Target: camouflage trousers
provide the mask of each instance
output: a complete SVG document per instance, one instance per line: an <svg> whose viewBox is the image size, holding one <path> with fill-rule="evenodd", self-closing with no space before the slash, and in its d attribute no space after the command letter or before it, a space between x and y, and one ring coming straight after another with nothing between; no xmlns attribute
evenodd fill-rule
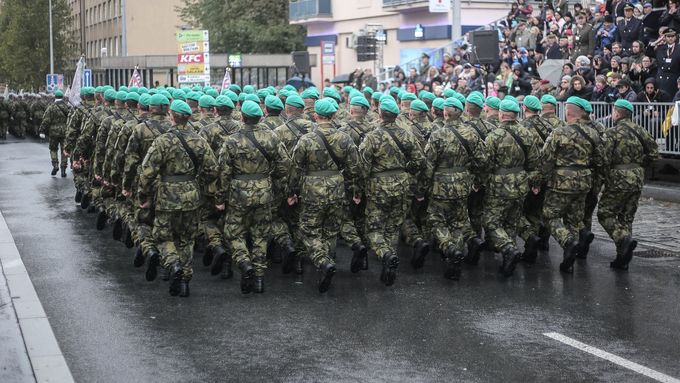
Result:
<svg viewBox="0 0 680 383"><path fill-rule="evenodd" d="M234 262L237 264L241 262L248 261L254 265L256 276L263 276L267 267L266 260L266 252L271 230L271 206L267 205L258 205L249 207L229 206L224 219L224 237L231 249ZM252 241L252 250L248 249L246 239L249 235Z"/></svg>
<svg viewBox="0 0 680 383"><path fill-rule="evenodd" d="M3 120L0 120L0 139L6 139L8 131L9 125L9 120L5 119L1 119Z"/></svg>
<svg viewBox="0 0 680 383"><path fill-rule="evenodd" d="M490 241L491 248L495 248L496 250L501 252L510 247L516 247L515 238L517 234L518 223L518 219L522 213L523 199L519 198L515 199L493 196L487 194L484 201L485 209L483 217L483 225L488 231L485 239Z"/></svg>
<svg viewBox="0 0 680 383"><path fill-rule="evenodd" d="M20 118L15 118L10 126L11 131L14 136L18 138L24 138L26 133L26 122L24 119Z"/></svg>
<svg viewBox="0 0 680 383"><path fill-rule="evenodd" d="M307 254L312 263L318 268L322 263L331 260L331 253L335 247L335 243L340 233L343 217L347 216L343 204L338 201L337 203L319 204L302 204L300 215L300 235Z"/></svg>
<svg viewBox="0 0 680 383"><path fill-rule="evenodd" d="M448 248L452 246L457 250L464 251L465 242L475 234L470 223L468 209L468 200L464 199L441 200L437 199L430 200L427 212L428 214L428 223L432 230L434 236L442 253Z"/></svg>
<svg viewBox="0 0 680 383"><path fill-rule="evenodd" d="M479 238L481 238L483 230L482 220L484 209L484 200L485 190L481 189L476 192L472 191L468 198L468 212L470 224L472 229Z"/></svg>
<svg viewBox="0 0 680 383"><path fill-rule="evenodd" d="M192 279L193 271L192 265L194 241L199 231L199 223L200 219L198 210L191 211L156 211L153 225L152 234L161 255L161 265L167 269L177 261L181 262L183 274L183 279L188 281Z"/></svg>
<svg viewBox="0 0 680 383"><path fill-rule="evenodd" d="M531 235L538 235L541 231L541 227L545 225L543 217L543 208L545 196L545 192L542 187L541 190L536 196L531 190L527 195L524 201L523 208L523 216L518 217L520 221L518 229L518 236L522 238L525 242Z"/></svg>
<svg viewBox="0 0 680 383"><path fill-rule="evenodd" d="M201 216L201 232L205 237L207 246L211 248L219 246L224 246L222 231L224 225L221 219L221 213L215 209L214 205L211 200L204 203L200 210Z"/></svg>
<svg viewBox="0 0 680 383"><path fill-rule="evenodd" d="M358 228L350 210L350 205L355 205L353 201L349 202L346 200L341 201L334 207L338 209L340 214L339 219L341 223L340 226L340 237L344 239L347 243L351 245L361 243L363 243L362 237L360 236ZM340 204L343 208L337 208Z"/></svg>
<svg viewBox="0 0 680 383"><path fill-rule="evenodd" d="M584 211L584 217L583 219L584 227L588 229L588 230L592 230L592 226L593 214L597 206L599 197L602 187L602 183L599 181L595 181L593 186L586 196Z"/></svg>
<svg viewBox="0 0 680 383"><path fill-rule="evenodd" d="M405 219L407 202L405 195L389 196L369 196L366 205L366 235L369 247L381 258L388 253L397 254L397 246L399 238L399 233Z"/></svg>
<svg viewBox="0 0 680 383"><path fill-rule="evenodd" d="M57 137L49 136L49 147L51 162L54 168L58 166L63 169L67 168L68 162L68 157L64 156L63 152L64 150L64 145L65 137Z"/></svg>
<svg viewBox="0 0 680 383"><path fill-rule="evenodd" d="M617 250L622 239L632 235L632 226L642 190L620 191L607 190L606 186L600 198L597 216L599 222L611 238L617 245Z"/></svg>
<svg viewBox="0 0 680 383"><path fill-rule="evenodd" d="M419 202L413 198L411 198L406 216L403 225L404 240L407 245L412 246L419 240L430 240L431 235L427 221L427 216L428 200L427 198L421 202Z"/></svg>
<svg viewBox="0 0 680 383"><path fill-rule="evenodd" d="M543 207L543 216L549 225L551 234L563 249L571 241L579 239L579 232L583 227L583 213L586 197L586 193L564 193L552 190L548 190L545 195L545 199Z"/></svg>
<svg viewBox="0 0 680 383"><path fill-rule="evenodd" d="M130 227L134 243L138 244L143 254L146 255L150 249L157 249L156 243L152 234L153 223L155 220L155 212L153 208L145 209L140 208L135 203L133 215L134 215L133 223Z"/></svg>

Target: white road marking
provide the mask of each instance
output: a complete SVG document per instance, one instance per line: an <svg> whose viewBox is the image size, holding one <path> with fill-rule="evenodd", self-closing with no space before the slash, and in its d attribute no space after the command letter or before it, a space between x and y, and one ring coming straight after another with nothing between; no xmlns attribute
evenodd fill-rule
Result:
<svg viewBox="0 0 680 383"><path fill-rule="evenodd" d="M667 383L680 383L680 380L670 376L646 367L605 351L578 341L556 332L552 332L548 333L544 333L543 335L573 347L580 350L591 354L648 377L660 382Z"/></svg>

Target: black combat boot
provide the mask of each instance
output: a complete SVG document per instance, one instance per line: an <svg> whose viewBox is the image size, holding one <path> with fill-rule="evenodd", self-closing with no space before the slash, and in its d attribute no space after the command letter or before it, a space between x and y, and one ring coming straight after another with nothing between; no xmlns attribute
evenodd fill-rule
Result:
<svg viewBox="0 0 680 383"><path fill-rule="evenodd" d="M61 177L63 178L67 177L66 168L67 167L62 167L61 170Z"/></svg>
<svg viewBox="0 0 680 383"><path fill-rule="evenodd" d="M59 172L59 168L58 167L53 165L53 167L51 171L51 176L57 176L55 175Z"/></svg>
<svg viewBox="0 0 680 383"><path fill-rule="evenodd" d="M414 244L413 255L411 260L411 264L414 269L418 269L423 267L425 260L425 258L428 253L430 249L430 246L428 242L424 240L419 240Z"/></svg>
<svg viewBox="0 0 680 383"><path fill-rule="evenodd" d="M384 255L382 261L383 265L380 279L386 286L390 286L394 284L396 278L397 270L399 263L399 258L395 255L390 252Z"/></svg>
<svg viewBox="0 0 680 383"><path fill-rule="evenodd" d="M202 259L202 261L203 265L207 267L211 265L214 257L213 250L214 249L210 246L206 246Z"/></svg>
<svg viewBox="0 0 680 383"><path fill-rule="evenodd" d="M620 252L617 252L617 256L615 260L610 263L610 267L615 269L624 271L628 270L629 263L632 259L634 250L637 246L637 241L633 239L629 236L628 236L621 240L620 248Z"/></svg>
<svg viewBox="0 0 680 383"><path fill-rule="evenodd" d="M262 276L255 276L254 278L253 287L253 291L256 293L263 293L264 291L264 277Z"/></svg>
<svg viewBox="0 0 680 383"><path fill-rule="evenodd" d="M157 269L159 265L160 261L160 255L156 249L149 249L147 253L148 262L146 271L145 276L147 281L154 281L157 276Z"/></svg>
<svg viewBox="0 0 680 383"><path fill-rule="evenodd" d="M445 250L444 255L445 262L447 267L443 276L447 279L456 280L456 281L460 279L462 262L464 256L462 252L456 249L452 246L451 246Z"/></svg>
<svg viewBox="0 0 680 383"><path fill-rule="evenodd" d="M328 291L330 287L333 277L336 272L336 268L335 264L329 261L325 261L324 263L319 266L320 275L318 283L318 289L320 293L324 293Z"/></svg>
<svg viewBox="0 0 680 383"><path fill-rule="evenodd" d="M560 271L567 273L573 273L573 265L576 259L577 254L579 249L579 241L571 240L565 245L563 259L562 263L560 265Z"/></svg>
<svg viewBox="0 0 680 383"><path fill-rule="evenodd" d="M295 258L295 270L294 270L296 275L302 275L304 272L304 260L302 256L298 255Z"/></svg>
<svg viewBox="0 0 680 383"><path fill-rule="evenodd" d="M288 274L294 271L296 263L298 256L293 241L289 238L279 247L281 247L280 251L283 253L282 266L282 271L284 274Z"/></svg>
<svg viewBox="0 0 680 383"><path fill-rule="evenodd" d="M177 296L180 292L183 273L181 264L179 260L177 260L171 265L170 270L170 274L171 280L170 278L169 292L171 296Z"/></svg>
<svg viewBox="0 0 680 383"><path fill-rule="evenodd" d="M90 206L91 198L89 194L85 193L84 193L80 202L80 205L82 209L86 209Z"/></svg>
<svg viewBox="0 0 680 383"><path fill-rule="evenodd" d="M220 274L223 268L224 263L227 259L228 255L225 249L220 246L217 246L212 249L213 258L210 267L211 275L215 276L216 275Z"/></svg>
<svg viewBox="0 0 680 383"><path fill-rule="evenodd" d="M122 238L123 232L123 222L121 218L116 218L113 225L112 236L114 240L119 240Z"/></svg>
<svg viewBox="0 0 680 383"><path fill-rule="evenodd" d="M182 280L180 283L180 289L179 296L182 297L188 297L190 296L189 281L186 280Z"/></svg>
<svg viewBox="0 0 680 383"><path fill-rule="evenodd" d="M82 192L78 190L75 195L75 202L77 203L81 203L83 194Z"/></svg>
<svg viewBox="0 0 680 383"><path fill-rule="evenodd" d="M223 269L220 275L221 280L222 279L230 279L233 277L232 262L230 255L226 261L225 261Z"/></svg>
<svg viewBox="0 0 680 383"><path fill-rule="evenodd" d="M141 247L138 247L133 262L133 266L137 268L143 266L145 262L145 258L142 251Z"/></svg>
<svg viewBox="0 0 680 383"><path fill-rule="evenodd" d="M351 260L350 269L351 273L356 273L360 271L363 267L364 263L368 264L367 263L368 251L366 247L361 243L354 243L351 248L353 252L353 255Z"/></svg>
<svg viewBox="0 0 680 383"><path fill-rule="evenodd" d="M530 235L525 243L524 247L524 251L521 257L521 260L527 263L531 264L535 263L538 253L538 249L541 239L539 236L534 235Z"/></svg>
<svg viewBox="0 0 680 383"><path fill-rule="evenodd" d="M161 271L162 271L161 280L166 282L170 280L171 272L170 274L170 269L162 268Z"/></svg>
<svg viewBox="0 0 680 383"><path fill-rule="evenodd" d="M550 235L551 237L550 228L547 226L541 225L539 229L539 234L540 240L538 244L538 249L542 251L549 251Z"/></svg>
<svg viewBox="0 0 680 383"><path fill-rule="evenodd" d="M594 239L595 235L591 231L586 228L584 228L579 231L579 248L577 254L577 258L582 259L587 259L587 254L588 256L590 246Z"/></svg>
<svg viewBox="0 0 680 383"><path fill-rule="evenodd" d="M277 263L277 264L282 262L282 257L278 243L275 240L271 239L268 244L266 255L268 259L270 259L272 263Z"/></svg>
<svg viewBox="0 0 680 383"><path fill-rule="evenodd" d="M124 236L123 241L126 247L126 248L130 249L134 247L135 245L133 238L132 233L128 225L124 225Z"/></svg>
<svg viewBox="0 0 680 383"><path fill-rule="evenodd" d="M250 293L253 289L254 269L252 265L249 261L244 261L239 263L239 267L241 274L240 288L242 293L246 294Z"/></svg>
<svg viewBox="0 0 680 383"><path fill-rule="evenodd" d="M369 265L368 260L368 254L369 252L373 255L371 256L376 256L375 252L371 251L370 250L368 253L367 251L367 256L364 258L363 258L361 266L361 270L368 270Z"/></svg>
<svg viewBox="0 0 680 383"><path fill-rule="evenodd" d="M500 270L504 277L508 277L512 275L518 261L520 254L518 250L511 246L502 252L502 257L503 261Z"/></svg>
<svg viewBox="0 0 680 383"><path fill-rule="evenodd" d="M106 212L103 208L99 208L101 209L98 209L98 213L96 219L96 229L100 231L104 229L107 219L108 218Z"/></svg>
<svg viewBox="0 0 680 383"><path fill-rule="evenodd" d="M464 262L475 267L478 263L480 258L481 252L484 247L485 243L481 238L477 237L472 237L467 241L468 255L464 258Z"/></svg>

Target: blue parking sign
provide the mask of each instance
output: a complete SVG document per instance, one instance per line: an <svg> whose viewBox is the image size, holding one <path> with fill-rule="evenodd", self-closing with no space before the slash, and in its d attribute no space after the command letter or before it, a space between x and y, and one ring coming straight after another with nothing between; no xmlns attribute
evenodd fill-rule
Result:
<svg viewBox="0 0 680 383"><path fill-rule="evenodd" d="M58 74L47 74L46 79L46 85L48 92L54 92L58 89L59 83Z"/></svg>
<svg viewBox="0 0 680 383"><path fill-rule="evenodd" d="M86 87L91 87L92 85L92 73L91 69L84 69L83 74L83 86Z"/></svg>

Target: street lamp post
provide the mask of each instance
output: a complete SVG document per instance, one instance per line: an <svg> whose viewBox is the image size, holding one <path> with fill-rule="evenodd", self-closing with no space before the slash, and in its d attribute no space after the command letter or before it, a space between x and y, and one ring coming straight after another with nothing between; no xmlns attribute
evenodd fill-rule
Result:
<svg viewBox="0 0 680 383"><path fill-rule="evenodd" d="M461 0L451 0L452 16L452 40L455 41L461 38L461 32L462 34L461 25Z"/></svg>
<svg viewBox="0 0 680 383"><path fill-rule="evenodd" d="M49 10L49 35L50 57L50 74L54 74L54 67L53 46L53 41L52 20L52 0L49 0L48 4Z"/></svg>

